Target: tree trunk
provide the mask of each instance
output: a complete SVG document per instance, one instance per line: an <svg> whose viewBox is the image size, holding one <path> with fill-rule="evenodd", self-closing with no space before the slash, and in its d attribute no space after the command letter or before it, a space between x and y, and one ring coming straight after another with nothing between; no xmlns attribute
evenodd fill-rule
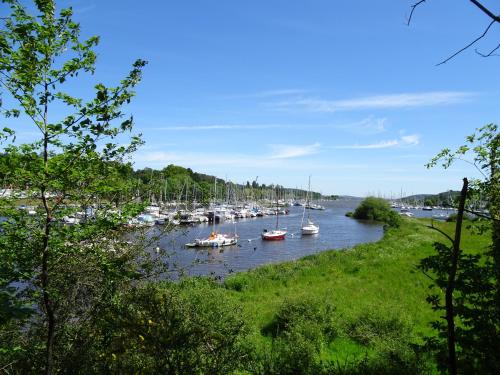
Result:
<svg viewBox="0 0 500 375"><path fill-rule="evenodd" d="M49 146L48 119L48 100L49 94L47 81L45 82L44 89L44 105L43 122L44 126L43 139L43 147L44 179L41 188L41 197L46 216L44 228L42 256L41 282L42 286L43 301L47 317L46 363L45 374L51 375L53 371L53 352L55 332L55 313L49 289L49 269L50 247L49 241L51 233L52 212L47 199L47 194L46 190L49 179L48 167L49 155L48 144Z"/></svg>
<svg viewBox="0 0 500 375"><path fill-rule="evenodd" d="M497 135L491 143L490 168L491 174L489 189L492 195L489 198L489 207L490 215L492 218L492 255L494 260L496 281L496 306L497 316L500 316L500 170L499 172L500 157L498 147L500 147L500 135Z"/></svg>
<svg viewBox="0 0 500 375"><path fill-rule="evenodd" d="M451 264L446 289L445 300L447 327L448 361L449 373L451 375L457 375L457 365L456 350L455 346L456 342L454 316L453 293L455 288L456 276L458 265L458 261L460 254L460 245L462 225L466 199L468 188L468 181L465 177L463 180L463 185L460 197L455 233L455 236L452 249Z"/></svg>
<svg viewBox="0 0 500 375"><path fill-rule="evenodd" d="M49 375L52 374L53 362L53 351L55 327L55 315L49 291L49 273L48 271L49 255L50 222L52 218L48 215L46 219L44 236L43 241L42 261L41 280L44 306L47 316L47 329L46 352L46 365L45 374ZM45 192L43 191L43 196L44 204L46 204Z"/></svg>

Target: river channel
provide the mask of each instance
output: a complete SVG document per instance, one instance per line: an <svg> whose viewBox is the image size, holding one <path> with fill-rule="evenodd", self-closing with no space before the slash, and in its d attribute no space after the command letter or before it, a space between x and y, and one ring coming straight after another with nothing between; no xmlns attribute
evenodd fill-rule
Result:
<svg viewBox="0 0 500 375"><path fill-rule="evenodd" d="M309 214L312 220L320 226L320 234L301 237L300 228L303 211L303 207L289 207L289 215L279 215L279 228L286 228L288 232L285 241L264 241L259 237L263 229L274 229L276 225L276 216L271 216L241 219L214 225L210 224L201 224L190 227L180 227L161 238L159 246L171 254L166 260L171 268L182 269L187 275L211 275L217 277L224 277L230 273L244 271L268 263L275 263L293 260L308 255L331 249L341 249L351 247L361 243L375 242L383 236L383 229L381 225L359 221L346 217L344 213L355 210L360 201L356 199L342 199L337 201L322 202L326 210L306 210L305 215ZM237 245L220 248L185 248L185 244L193 241L197 238L207 238L212 230L222 233L232 233L236 232L240 237Z"/></svg>

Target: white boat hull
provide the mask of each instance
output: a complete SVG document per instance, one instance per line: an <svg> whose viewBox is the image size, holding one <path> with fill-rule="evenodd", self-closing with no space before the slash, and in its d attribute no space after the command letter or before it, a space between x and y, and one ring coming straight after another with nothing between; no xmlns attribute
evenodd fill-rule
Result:
<svg viewBox="0 0 500 375"><path fill-rule="evenodd" d="M205 239L196 239L195 242L186 244L185 247L219 247L237 245L237 236L232 237L227 235L219 234L212 234L209 238Z"/></svg>
<svg viewBox="0 0 500 375"><path fill-rule="evenodd" d="M318 234L319 232L319 226L313 225L308 225L301 228L302 234L303 235L309 235Z"/></svg>

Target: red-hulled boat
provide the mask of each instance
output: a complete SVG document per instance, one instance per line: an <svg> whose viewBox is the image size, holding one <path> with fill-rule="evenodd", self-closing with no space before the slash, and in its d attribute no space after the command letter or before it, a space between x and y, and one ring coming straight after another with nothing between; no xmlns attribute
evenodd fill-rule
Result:
<svg viewBox="0 0 500 375"><path fill-rule="evenodd" d="M262 239L265 240L273 240L275 241L280 240L284 240L287 232L284 230L277 230L267 231L265 228L261 235Z"/></svg>
<svg viewBox="0 0 500 375"><path fill-rule="evenodd" d="M261 235L262 239L265 240L276 241L280 240L284 240L286 235L287 231L283 229L278 229L279 227L279 215L278 206L278 202L277 200L276 213L276 228L273 230L268 231L267 229L264 229Z"/></svg>

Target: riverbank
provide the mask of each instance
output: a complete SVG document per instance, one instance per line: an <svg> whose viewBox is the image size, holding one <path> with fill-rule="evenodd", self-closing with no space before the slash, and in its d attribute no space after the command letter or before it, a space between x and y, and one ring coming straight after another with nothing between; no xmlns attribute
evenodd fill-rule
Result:
<svg viewBox="0 0 500 375"><path fill-rule="evenodd" d="M114 292L112 299L102 299L103 305L84 326L68 325L72 335L64 336L58 359L58 367L82 373L161 373L319 375L346 374L352 375L371 374L390 375L436 373L436 365L429 353L418 345L424 343L424 337L435 335L428 325L439 317L426 302L430 280L415 268L421 259L434 253L433 242L446 239L439 233L428 228L429 219L405 219L399 228L389 229L378 242L361 244L345 250L330 250L283 263L266 265L227 277L222 283L206 277L187 277L182 279L145 282ZM465 253L485 252L490 241L489 235L475 235L465 226L462 242ZM20 353L20 364L27 363L32 356L29 347ZM453 223L435 222L440 229L448 233L453 232ZM21 342L21 337L6 344L13 348ZM75 352L74 347L83 348Z"/></svg>
<svg viewBox="0 0 500 375"><path fill-rule="evenodd" d="M377 360L384 356L397 354L400 360L415 359L411 344L422 344L424 335L433 335L428 325L438 317L426 302L430 280L415 268L420 260L434 252L433 245L435 241L445 242L445 238L436 231L428 228L430 220L420 219L405 220L400 228L389 229L381 240L375 243L363 244L347 250L328 251L305 257L295 261L265 266L229 277L225 282L228 293L241 305L249 324L253 328L255 344L263 349L270 345L272 335L268 328L273 326L284 312L293 310L305 301L314 309L324 310L326 306L333 307L331 317L334 333L330 338L321 342L320 359L342 363L358 363L367 357ZM472 253L485 251L491 238L464 230L462 242L464 251ZM453 233L455 223L438 223L433 223L446 233Z"/></svg>

